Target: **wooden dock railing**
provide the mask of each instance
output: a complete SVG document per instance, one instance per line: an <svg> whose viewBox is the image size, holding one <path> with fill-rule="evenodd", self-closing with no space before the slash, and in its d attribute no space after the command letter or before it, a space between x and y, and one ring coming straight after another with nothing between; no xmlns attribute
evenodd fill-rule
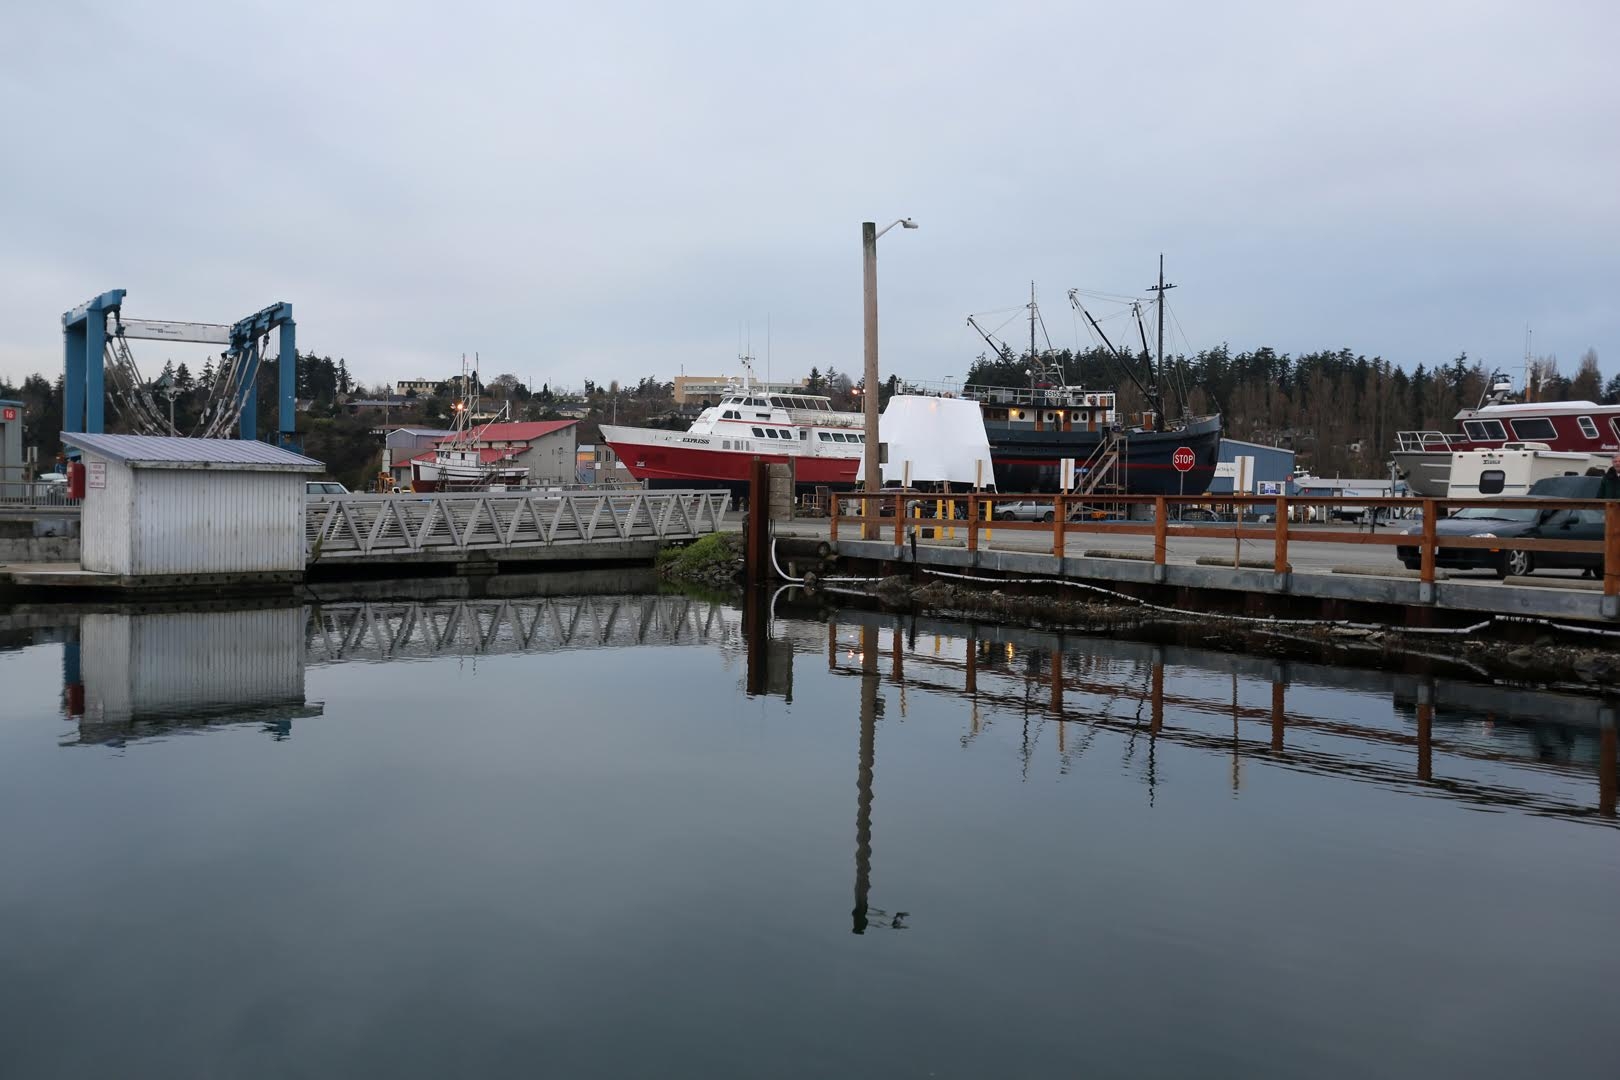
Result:
<svg viewBox="0 0 1620 1080"><path fill-rule="evenodd" d="M946 497L916 492L885 492L878 496L846 495L832 501L831 539L839 540L841 526L860 525L868 540L887 534L901 546L909 529L963 530L968 551L976 551L996 532L1047 535L1049 553L1063 558L1069 534L1152 535L1154 564L1164 565L1171 536L1271 543L1275 572L1288 573L1291 544L1330 543L1417 547L1420 581L1434 583L1439 549L1578 553L1600 556L1603 595L1620 596L1620 500L1537 499L1527 498L1424 499L1377 497L1319 498L1256 496L1130 496L1082 497L1071 495L978 493ZM1548 510L1601 510L1605 518L1602 541L1437 534L1435 527L1451 510L1473 507ZM1375 521L1371 527L1303 527L1298 518L1319 512L1331 517L1334 509L1359 512ZM1050 521L997 520L995 507L1015 503L1050 507ZM1190 508L1207 517L1212 504L1234 508L1233 520L1181 520ZM1413 521L1392 516L1415 511L1420 516L1421 533L1407 534ZM1149 518L1131 517L1130 508L1146 506ZM876 512L860 513L862 504L876 504ZM1480 533L1490 531L1482 521Z"/></svg>

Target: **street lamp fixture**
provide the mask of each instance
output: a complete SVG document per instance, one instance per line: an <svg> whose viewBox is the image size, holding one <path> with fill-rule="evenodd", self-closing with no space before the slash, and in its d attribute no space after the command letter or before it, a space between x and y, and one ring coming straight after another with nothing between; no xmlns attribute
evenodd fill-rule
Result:
<svg viewBox="0 0 1620 1080"><path fill-rule="evenodd" d="M881 490L881 476L878 414L880 397L879 384L877 321L876 244L878 238L897 225L905 229L917 229L917 224L909 217L896 220L879 230L873 221L862 223L864 295L864 386L869 392L861 395L864 415L864 465L865 475L864 492L874 496ZM866 523L862 534L868 538L876 538L876 527ZM863 509L863 514L875 513L875 503L869 502Z"/></svg>

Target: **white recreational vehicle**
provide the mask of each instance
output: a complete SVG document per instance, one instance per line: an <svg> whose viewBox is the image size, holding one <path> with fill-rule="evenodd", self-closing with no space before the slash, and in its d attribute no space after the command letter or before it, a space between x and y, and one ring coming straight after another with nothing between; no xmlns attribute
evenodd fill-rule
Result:
<svg viewBox="0 0 1620 1080"><path fill-rule="evenodd" d="M1458 451L1451 454L1448 497L1456 499L1502 496L1525 496L1536 481L1552 477L1586 474L1590 469L1605 470L1612 456L1552 450L1543 442L1510 442L1497 449Z"/></svg>

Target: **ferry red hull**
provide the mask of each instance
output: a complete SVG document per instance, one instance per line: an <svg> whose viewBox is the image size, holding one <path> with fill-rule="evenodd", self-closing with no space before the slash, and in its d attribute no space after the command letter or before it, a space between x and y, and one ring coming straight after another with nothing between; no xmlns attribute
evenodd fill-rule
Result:
<svg viewBox="0 0 1620 1080"><path fill-rule="evenodd" d="M634 478L651 482L679 482L740 484L748 482L751 463L756 456L770 463L795 462L795 477L797 485L854 486L860 458L777 455L656 445L641 445L621 441L605 440Z"/></svg>

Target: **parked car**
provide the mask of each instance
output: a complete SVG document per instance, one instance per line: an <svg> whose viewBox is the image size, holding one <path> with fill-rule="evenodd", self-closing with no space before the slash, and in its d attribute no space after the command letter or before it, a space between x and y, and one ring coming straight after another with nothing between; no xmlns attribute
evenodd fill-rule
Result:
<svg viewBox="0 0 1620 1080"><path fill-rule="evenodd" d="M1602 508L1544 511L1531 535L1543 539L1602 542L1605 537L1605 513ZM1549 551L1516 553L1524 556L1524 574L1539 568L1581 569L1589 577L1601 576L1604 566L1604 555L1599 552L1566 552ZM1534 484L1529 491L1532 496L1543 498L1598 499L1602 475L1550 477Z"/></svg>
<svg viewBox="0 0 1620 1080"><path fill-rule="evenodd" d="M905 514L909 517L933 518L938 516L938 503L943 496L923 496L908 498L905 502ZM963 496L955 496L954 507L947 510L948 514L954 513L956 519L966 520L967 514L967 499ZM880 501L879 514L884 517L892 517L894 512L894 501L892 497L886 496ZM859 497L845 497L846 505L853 504L850 512L858 512L859 504Z"/></svg>
<svg viewBox="0 0 1620 1080"><path fill-rule="evenodd" d="M306 482L306 495L312 497L348 494L348 489L341 483L334 480L313 480Z"/></svg>
<svg viewBox="0 0 1620 1080"><path fill-rule="evenodd" d="M1601 510L1542 510L1504 505L1496 507L1468 507L1434 523L1437 537L1464 536L1477 538L1602 540L1605 516ZM1602 569L1602 556L1598 554L1509 550L1493 548L1447 548L1442 541L1437 547L1436 565L1444 568L1494 571L1499 577L1526 575L1540 568L1577 568L1592 572ZM1558 498L1596 500L1602 476L1564 476L1543 479L1532 485L1526 497L1541 499ZM1421 555L1418 546L1401 544L1395 548L1398 557L1409 570L1421 567ZM1421 523L1405 530L1408 536L1422 535Z"/></svg>
<svg viewBox="0 0 1620 1080"><path fill-rule="evenodd" d="M1054 504L1037 501L1018 501L1016 502L999 502L994 505L993 518L998 521L1052 522L1055 517Z"/></svg>

